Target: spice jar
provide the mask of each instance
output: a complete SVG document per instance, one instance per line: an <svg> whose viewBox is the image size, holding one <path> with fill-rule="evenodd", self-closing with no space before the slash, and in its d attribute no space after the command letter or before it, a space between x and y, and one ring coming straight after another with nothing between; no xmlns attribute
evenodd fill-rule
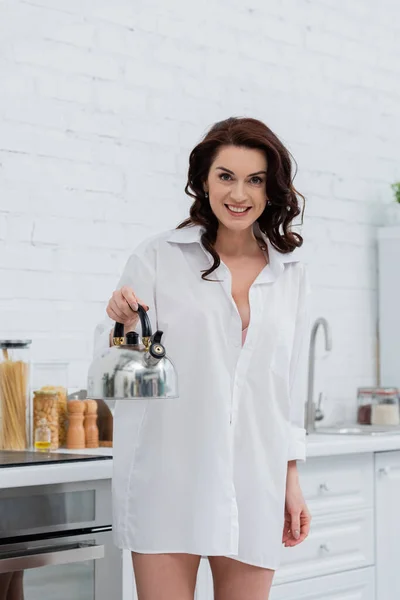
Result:
<svg viewBox="0 0 400 600"><path fill-rule="evenodd" d="M84 413L86 406L83 400L70 400L67 405L68 409L68 418L69 420L67 434L67 449L84 449L85 447Z"/></svg>
<svg viewBox="0 0 400 600"><path fill-rule="evenodd" d="M35 432L38 427L41 419L46 419L47 424L51 432L51 440L50 449L53 450L59 448L59 434L58 411L58 395L53 391L49 391L39 390L34 392L33 407L33 427Z"/></svg>
<svg viewBox="0 0 400 600"><path fill-rule="evenodd" d="M372 406L374 402L374 396L376 388L368 387L364 387L362 388L358 388L357 393L357 423L362 424L371 424L371 420Z"/></svg>
<svg viewBox="0 0 400 600"><path fill-rule="evenodd" d="M372 406L371 423L375 425L399 425L400 423L399 403L398 394L399 393L397 388L391 388L388 387L384 388L376 388L375 393L375 400Z"/></svg>
<svg viewBox="0 0 400 600"><path fill-rule="evenodd" d="M29 384L30 370L30 350L31 340L0 340L0 450L24 450L30 447L31 443L30 426Z"/></svg>
<svg viewBox="0 0 400 600"><path fill-rule="evenodd" d="M97 424L97 404L95 400L89 399L84 400L85 406L85 416L84 420L85 438L85 448L99 448L99 432Z"/></svg>

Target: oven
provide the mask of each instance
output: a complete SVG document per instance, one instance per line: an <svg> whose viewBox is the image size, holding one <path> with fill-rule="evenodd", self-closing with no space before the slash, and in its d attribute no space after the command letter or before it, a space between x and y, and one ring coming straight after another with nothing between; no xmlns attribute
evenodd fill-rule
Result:
<svg viewBox="0 0 400 600"><path fill-rule="evenodd" d="M114 546L112 538L111 480L94 481L0 490L0 600L118 600L122 598L122 552Z"/></svg>

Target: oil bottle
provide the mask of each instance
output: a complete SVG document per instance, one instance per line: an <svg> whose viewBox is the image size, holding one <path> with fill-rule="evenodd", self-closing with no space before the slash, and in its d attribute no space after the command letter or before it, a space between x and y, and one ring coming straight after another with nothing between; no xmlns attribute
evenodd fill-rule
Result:
<svg viewBox="0 0 400 600"><path fill-rule="evenodd" d="M39 420L38 426L35 431L35 437L34 446L36 451L46 452L50 452L51 442L51 431L46 419L43 418Z"/></svg>

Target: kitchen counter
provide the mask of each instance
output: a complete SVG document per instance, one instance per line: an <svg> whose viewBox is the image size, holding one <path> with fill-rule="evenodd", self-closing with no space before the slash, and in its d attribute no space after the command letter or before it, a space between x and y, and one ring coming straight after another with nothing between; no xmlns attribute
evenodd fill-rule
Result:
<svg viewBox="0 0 400 600"><path fill-rule="evenodd" d="M101 479L110 479L112 475L112 460L100 460L98 461L38 465L0 469L0 489L71 482L86 481ZM306 447L307 458L351 454L400 450L400 434L392 435L388 434L372 436L368 435L312 434L307 436ZM112 455L112 448L78 450L80 454L103 455ZM60 448L57 452L76 452Z"/></svg>
<svg viewBox="0 0 400 600"><path fill-rule="evenodd" d="M360 453L381 452L395 450L400 450L400 434L361 435L333 434L311 434L307 436L306 445L306 458Z"/></svg>
<svg viewBox="0 0 400 600"><path fill-rule="evenodd" d="M2 468L0 471L0 489L4 489L16 487L24 487L72 482L89 481L105 479L110 479L112 475L112 460L98 460L87 462L61 463ZM108 448L77 450L70 451L66 449L60 449L56 452L69 453L74 453L96 455L112 455L112 449Z"/></svg>

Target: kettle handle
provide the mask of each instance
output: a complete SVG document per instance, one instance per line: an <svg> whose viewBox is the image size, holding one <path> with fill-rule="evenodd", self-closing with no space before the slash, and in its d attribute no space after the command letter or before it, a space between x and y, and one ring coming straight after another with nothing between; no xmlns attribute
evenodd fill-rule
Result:
<svg viewBox="0 0 400 600"><path fill-rule="evenodd" d="M150 320L144 308L138 303L138 309L134 312L138 312L141 324L142 337L152 337L152 332ZM122 323L116 322L114 328L113 337L120 338L124 337L124 326Z"/></svg>

